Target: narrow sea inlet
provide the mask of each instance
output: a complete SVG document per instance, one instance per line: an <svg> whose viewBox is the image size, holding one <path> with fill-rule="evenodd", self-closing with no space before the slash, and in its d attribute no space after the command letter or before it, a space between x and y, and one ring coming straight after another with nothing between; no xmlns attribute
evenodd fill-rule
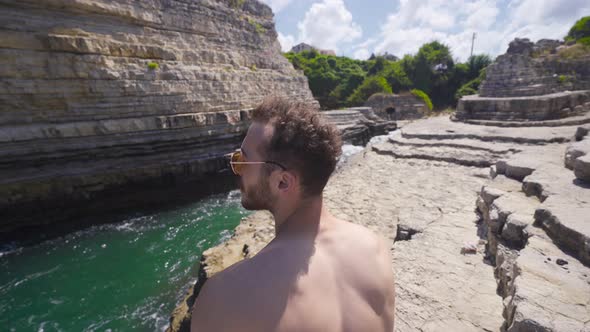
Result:
<svg viewBox="0 0 590 332"><path fill-rule="evenodd" d="M121 217L119 222L105 225L95 226L32 246L4 248L0 255L0 326L3 331L161 331L167 327L169 316L175 305L184 296L188 286L194 282L201 253L229 237L239 222L248 212L241 207L239 190L235 190L228 193L210 196L197 202L160 212L138 213Z"/></svg>

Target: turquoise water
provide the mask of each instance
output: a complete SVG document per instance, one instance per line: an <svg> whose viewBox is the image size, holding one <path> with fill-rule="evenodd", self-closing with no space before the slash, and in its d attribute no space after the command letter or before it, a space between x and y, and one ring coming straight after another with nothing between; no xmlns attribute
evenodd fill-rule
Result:
<svg viewBox="0 0 590 332"><path fill-rule="evenodd" d="M194 283L201 252L227 239L240 220L247 212L241 207L239 190L227 194L211 196L193 204L162 212L140 214L124 217L117 223L92 227L32 246L14 249L0 254L0 331L161 331L167 327L169 316L176 304L184 297L188 286Z"/></svg>

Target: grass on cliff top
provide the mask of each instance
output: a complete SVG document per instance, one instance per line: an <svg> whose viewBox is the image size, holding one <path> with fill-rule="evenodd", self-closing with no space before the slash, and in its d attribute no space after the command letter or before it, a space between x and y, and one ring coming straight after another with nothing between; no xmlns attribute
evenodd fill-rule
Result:
<svg viewBox="0 0 590 332"><path fill-rule="evenodd" d="M558 55L560 58L567 59L573 59L585 57L589 57L590 55L590 44L580 43L576 43L576 44L558 51Z"/></svg>
<svg viewBox="0 0 590 332"><path fill-rule="evenodd" d="M258 35L259 34L265 34L267 30L267 29L263 27L260 23L253 19L249 17L248 16L248 21L254 28Z"/></svg>

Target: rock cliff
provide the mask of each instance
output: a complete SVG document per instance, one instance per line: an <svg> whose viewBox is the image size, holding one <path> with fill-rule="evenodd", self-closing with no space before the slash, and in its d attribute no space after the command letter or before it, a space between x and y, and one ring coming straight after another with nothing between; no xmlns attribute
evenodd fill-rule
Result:
<svg viewBox="0 0 590 332"><path fill-rule="evenodd" d="M238 147L247 127L250 109L270 94L286 95L293 99L315 103L303 74L295 70L281 54L270 8L256 0L200 1L164 0L123 1L54 0L46 1L3 1L0 5L0 175L0 233L31 224L48 223L74 217L94 206L96 211L113 208L117 204L127 204L148 187L173 186L199 179L226 167L222 155ZM93 204L100 199L110 199L108 204Z"/></svg>

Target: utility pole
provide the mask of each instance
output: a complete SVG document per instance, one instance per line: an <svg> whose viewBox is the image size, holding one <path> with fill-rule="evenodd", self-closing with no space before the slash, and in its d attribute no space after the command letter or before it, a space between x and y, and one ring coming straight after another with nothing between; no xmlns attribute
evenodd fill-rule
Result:
<svg viewBox="0 0 590 332"><path fill-rule="evenodd" d="M472 36L472 40L471 51L470 57L474 56L473 55L473 53L474 41L476 37L476 33L474 32Z"/></svg>

